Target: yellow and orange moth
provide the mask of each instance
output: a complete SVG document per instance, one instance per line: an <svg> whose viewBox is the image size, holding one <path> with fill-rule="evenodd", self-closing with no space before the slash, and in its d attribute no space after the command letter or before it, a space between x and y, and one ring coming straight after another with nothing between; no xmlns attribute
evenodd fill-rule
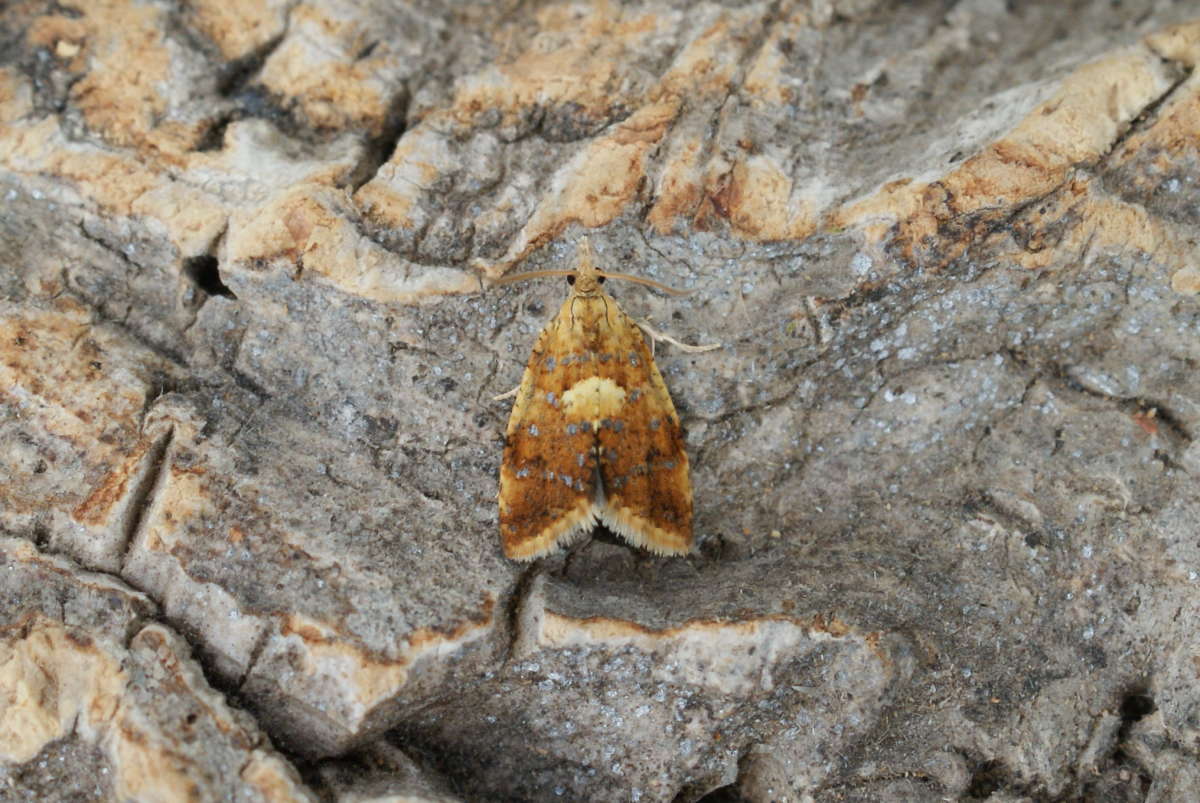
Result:
<svg viewBox="0 0 1200 803"><path fill-rule="evenodd" d="M568 545L600 523L633 544L659 554L684 554L692 545L692 495L683 435L675 407L639 328L600 286L607 276L648 281L596 269L587 240L581 240L576 271L545 271L529 275L567 275L573 289L556 316L540 334L525 370L509 420L499 480L499 521L504 552L510 559L531 560Z"/></svg>

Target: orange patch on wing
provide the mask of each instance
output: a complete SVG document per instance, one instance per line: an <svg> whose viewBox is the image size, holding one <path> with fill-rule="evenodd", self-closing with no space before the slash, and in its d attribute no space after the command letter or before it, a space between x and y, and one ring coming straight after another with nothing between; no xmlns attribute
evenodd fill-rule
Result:
<svg viewBox="0 0 1200 803"><path fill-rule="evenodd" d="M692 496L681 425L666 387L638 327L599 286L601 278L584 243L571 295L539 337L524 373L508 425L500 478L499 509L503 549L509 558L528 561L566 546L600 522L633 544L660 554L685 554L692 545Z"/></svg>

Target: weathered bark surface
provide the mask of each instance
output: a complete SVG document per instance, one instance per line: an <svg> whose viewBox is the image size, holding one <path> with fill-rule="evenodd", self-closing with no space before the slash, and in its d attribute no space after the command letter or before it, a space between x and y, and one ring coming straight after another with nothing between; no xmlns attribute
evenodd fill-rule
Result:
<svg viewBox="0 0 1200 803"><path fill-rule="evenodd" d="M721 787L724 800L1185 799L1200 796L1200 493L1200 304L1200 74L1200 9L1191 4L942 2L410 4L99 0L73 5L18 1L0 15L0 786L8 795L75 799L695 799ZM558 281L489 287L511 269L568 267L585 232L604 265L694 290L681 300L629 285L612 288L626 311L683 340L724 344L706 355L659 347L657 358L689 435L698 545L688 558L658 559L603 540L528 567L502 559L493 497L508 403L490 399L516 384L533 338L566 291Z"/></svg>

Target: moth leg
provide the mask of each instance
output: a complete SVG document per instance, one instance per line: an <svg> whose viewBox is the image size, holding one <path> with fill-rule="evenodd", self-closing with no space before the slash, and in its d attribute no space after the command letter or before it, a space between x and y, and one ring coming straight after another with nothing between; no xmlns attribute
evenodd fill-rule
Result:
<svg viewBox="0 0 1200 803"><path fill-rule="evenodd" d="M686 353L699 353L711 351L723 347L721 343L698 345L692 345L684 343L664 333L660 333L650 326L649 322L638 321L637 325L650 337L650 353L653 358L655 342L661 341L672 344Z"/></svg>
<svg viewBox="0 0 1200 803"><path fill-rule="evenodd" d="M505 393L493 396L491 401L499 401L516 396L519 391L521 386L517 385Z"/></svg>

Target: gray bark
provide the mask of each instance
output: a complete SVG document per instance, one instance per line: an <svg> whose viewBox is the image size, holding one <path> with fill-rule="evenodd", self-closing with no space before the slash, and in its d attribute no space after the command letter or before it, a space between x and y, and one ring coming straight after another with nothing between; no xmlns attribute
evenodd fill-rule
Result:
<svg viewBox="0 0 1200 803"><path fill-rule="evenodd" d="M1188 3L814 2L795 4L384 4L95 6L73 12L16 5L0 17L0 785L17 799L409 799L751 800L1178 800L1200 796L1200 649L1194 625L1200 594L1198 221L1200 8ZM631 285L608 287L629 314L690 343L721 342L715 353L655 352L688 434L697 546L686 558L658 559L602 537L532 566L505 561L499 547L494 493L509 402L491 401L518 382L533 339L566 293L560 280L492 286L507 271L570 267L579 236L589 235L602 265L693 291L681 300Z"/></svg>

